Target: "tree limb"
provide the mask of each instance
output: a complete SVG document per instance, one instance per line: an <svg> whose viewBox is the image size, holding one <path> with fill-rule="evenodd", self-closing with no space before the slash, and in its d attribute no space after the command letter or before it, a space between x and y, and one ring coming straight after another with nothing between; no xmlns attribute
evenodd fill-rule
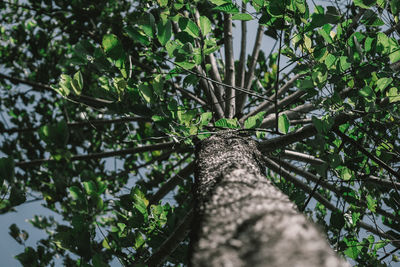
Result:
<svg viewBox="0 0 400 267"><path fill-rule="evenodd" d="M162 143L149 145L148 145L115 151L103 152L95 153L84 155L77 155L73 156L68 160L70 161L87 160L105 158L109 157L126 155L131 154L146 152L167 149L171 149L177 143L171 142ZM15 163L16 167L24 168L37 165L40 165L44 163L57 162L61 162L54 159L35 159L37 160L19 162Z"/></svg>
<svg viewBox="0 0 400 267"><path fill-rule="evenodd" d="M263 35L264 31L264 27L261 25L259 25L257 31L256 37L254 45L251 59L249 63L249 69L247 73L246 74L245 89L249 90L251 87L253 81L255 69L256 66L259 53ZM236 107L236 111L237 113L241 113L244 106L247 100L247 94L241 93L239 93L236 102L237 100Z"/></svg>
<svg viewBox="0 0 400 267"><path fill-rule="evenodd" d="M312 103L305 103L305 104L298 106L295 108L291 110L287 110L279 114L286 114L289 119L297 119L301 117L301 115L306 114L306 113L315 109L315 105ZM271 128L275 125L277 118L275 114L270 114L270 115L266 117L263 121L261 125L262 128Z"/></svg>
<svg viewBox="0 0 400 267"><path fill-rule="evenodd" d="M264 153L265 152L271 152L277 149L282 148L288 145L302 140L308 138L317 134L317 131L314 125L310 124L302 127L295 131L278 137L269 139L259 143L260 150ZM337 115L334 119L334 127L338 126L346 122L351 119L354 119L359 116L347 114L342 113Z"/></svg>
<svg viewBox="0 0 400 267"><path fill-rule="evenodd" d="M185 178L189 176L193 173L194 169L194 161L190 162L187 166L183 168L174 176L167 180L151 198L150 197L149 203L152 204L156 204L167 194L176 187L177 184Z"/></svg>
<svg viewBox="0 0 400 267"><path fill-rule="evenodd" d="M213 54L211 52L206 58L208 63L211 65L210 73L212 78L220 83L222 83L222 80L220 76L216 60ZM225 109L224 92L224 87L219 84L214 83L215 87L215 93L218 100L221 104L222 109Z"/></svg>
<svg viewBox="0 0 400 267"><path fill-rule="evenodd" d="M239 58L237 75L238 79L236 85L236 86L244 88L245 76L245 69L246 63L245 65L246 57L247 36L247 23L244 19L242 22L241 20L241 39L240 54L240 58ZM244 1L242 1L242 13L246 13L246 6L248 4Z"/></svg>
<svg viewBox="0 0 400 267"><path fill-rule="evenodd" d="M204 106L208 104L205 101L198 97L194 94L189 91L182 88L178 85L175 83L173 83L173 87L177 90L182 93L182 95L186 96L186 97L195 101L201 105Z"/></svg>
<svg viewBox="0 0 400 267"><path fill-rule="evenodd" d="M199 66L196 67L197 73L200 74L201 79L200 80L201 85L205 93L213 111L215 111L217 118L223 118L224 116L224 112L214 92L214 88L213 86L208 79L202 77L206 77L204 72L202 68Z"/></svg>
<svg viewBox="0 0 400 267"><path fill-rule="evenodd" d="M163 263L166 257L172 253L175 250L188 234L193 215L193 209L190 209L189 211L182 220L180 220L174 231L172 233L149 258L145 261L145 265L151 267L156 267Z"/></svg>
<svg viewBox="0 0 400 267"><path fill-rule="evenodd" d="M343 141L350 143L356 147L361 152L369 158L374 161L380 166L391 174L398 178L400 181L400 174L394 170L384 162L378 158L368 151L355 140L349 137L340 131L340 130L336 128L335 127L334 132L343 139ZM398 191L397 187L394 183L393 178L392 179L390 175L389 176L392 181L392 183L396 192L400 195Z"/></svg>
<svg viewBox="0 0 400 267"><path fill-rule="evenodd" d="M289 150L284 150L280 153L279 157L288 159L300 161L308 163L318 165L322 165L327 163L323 160L319 158L315 157L311 155L305 154L300 152Z"/></svg>
<svg viewBox="0 0 400 267"><path fill-rule="evenodd" d="M67 126L72 128L79 127L87 125L102 125L116 123L121 123L135 121L151 122L153 120L150 118L135 116L133 117L125 117L116 119L112 119L106 120L108 119L89 120L85 121L71 122L67 123ZM0 130L0 133L7 133L9 134L25 132L35 131L42 127L43 126L35 126L37 127L25 128L16 128L4 129Z"/></svg>
<svg viewBox="0 0 400 267"><path fill-rule="evenodd" d="M235 86L235 75L234 60L233 49L232 26L232 15L224 13L224 39L225 61L225 83L231 86ZM225 116L232 119L235 114L235 91L230 87L226 87L225 102Z"/></svg>
<svg viewBox="0 0 400 267"><path fill-rule="evenodd" d="M281 160L277 158L272 158L277 164L278 165L287 170L295 173L314 183L317 183L322 187L334 193L339 197L343 197L344 200L348 201L348 198L343 194L342 190L338 188L317 176L309 172L295 166L285 161ZM389 218L395 221L400 223L400 218L397 218L397 216L392 214L392 213L386 211L379 207L376 208L377 213L381 215ZM357 205L361 207L367 207L367 203L364 202L359 200L354 200L352 201L357 201Z"/></svg>
<svg viewBox="0 0 400 267"><path fill-rule="evenodd" d="M251 116L255 115L261 111L262 111L271 106L273 107L274 100L275 96L272 96L257 106L257 107L247 114L240 119L239 122L244 123L245 120ZM279 97L286 93L291 87L292 84L299 78L303 76L302 74L298 74L293 77L280 88L277 92L277 97Z"/></svg>

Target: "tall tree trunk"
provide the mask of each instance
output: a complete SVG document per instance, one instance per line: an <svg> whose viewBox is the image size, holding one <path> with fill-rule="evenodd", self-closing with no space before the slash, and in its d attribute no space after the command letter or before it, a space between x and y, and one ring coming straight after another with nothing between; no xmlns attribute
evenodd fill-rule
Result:
<svg viewBox="0 0 400 267"><path fill-rule="evenodd" d="M348 266L346 262L339 258L327 243L323 235L312 222L298 212L288 198L267 179L263 173L262 158L255 141L248 137L241 136L231 132L223 132L204 140L197 145L196 153L197 163L196 175L195 196L196 203L193 223L191 261L191 266L253 266L308 266Z"/></svg>

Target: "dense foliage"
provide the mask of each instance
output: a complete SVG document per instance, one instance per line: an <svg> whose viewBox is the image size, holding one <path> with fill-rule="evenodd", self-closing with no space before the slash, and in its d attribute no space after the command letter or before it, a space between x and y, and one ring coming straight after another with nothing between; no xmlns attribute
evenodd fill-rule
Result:
<svg viewBox="0 0 400 267"><path fill-rule="evenodd" d="M15 257L25 266L51 266L59 256L66 266L106 266L114 259L127 266L149 264L186 265L189 239L187 233L192 203L194 144L220 130L243 131L257 139L266 157L267 176L297 204L298 208L321 225L334 249L359 266L384 266L398 260L400 244L400 141L399 136L400 102L400 63L399 25L400 0L355 0L322 2L299 0L258 0L238 2L229 0L143 0L139 1L119 0L9 0L0 2L0 69L1 107L0 212L5 213L26 202L43 201L45 207L61 215L63 222L39 215L29 219L33 226L46 232L48 237L37 242L37 247L28 247ZM22 245L30 235L13 223L9 233ZM257 30L254 44L247 43L246 27L250 34L249 21L255 22ZM275 44L271 50L263 50L261 38ZM233 55L233 44L239 46L240 55ZM239 33L232 38L232 27Z"/></svg>

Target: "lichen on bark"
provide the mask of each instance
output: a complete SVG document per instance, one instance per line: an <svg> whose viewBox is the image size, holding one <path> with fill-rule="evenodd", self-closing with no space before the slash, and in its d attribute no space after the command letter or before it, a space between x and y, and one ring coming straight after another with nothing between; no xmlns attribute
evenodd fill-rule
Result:
<svg viewBox="0 0 400 267"><path fill-rule="evenodd" d="M195 199L195 210L193 221L191 242L191 266L293 266L347 266L344 260L338 257L328 244L324 236L313 223L308 220L303 214L299 213L290 199L272 184L266 177L263 171L261 154L257 146L257 142L250 138L231 131L222 131L198 143L196 147L196 179L194 191Z"/></svg>

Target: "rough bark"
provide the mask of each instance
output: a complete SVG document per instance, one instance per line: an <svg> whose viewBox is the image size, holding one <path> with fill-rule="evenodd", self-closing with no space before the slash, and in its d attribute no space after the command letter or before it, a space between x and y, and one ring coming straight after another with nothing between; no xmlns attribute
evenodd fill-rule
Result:
<svg viewBox="0 0 400 267"><path fill-rule="evenodd" d="M337 256L329 246L324 237L315 225L298 212L287 196L277 189L263 174L262 158L255 141L250 138L230 132L222 132L200 142L196 149L196 182L194 190L195 198L195 209L191 243L191 266L250 266L254 267L261 266L319 266L348 266L345 262Z"/></svg>

